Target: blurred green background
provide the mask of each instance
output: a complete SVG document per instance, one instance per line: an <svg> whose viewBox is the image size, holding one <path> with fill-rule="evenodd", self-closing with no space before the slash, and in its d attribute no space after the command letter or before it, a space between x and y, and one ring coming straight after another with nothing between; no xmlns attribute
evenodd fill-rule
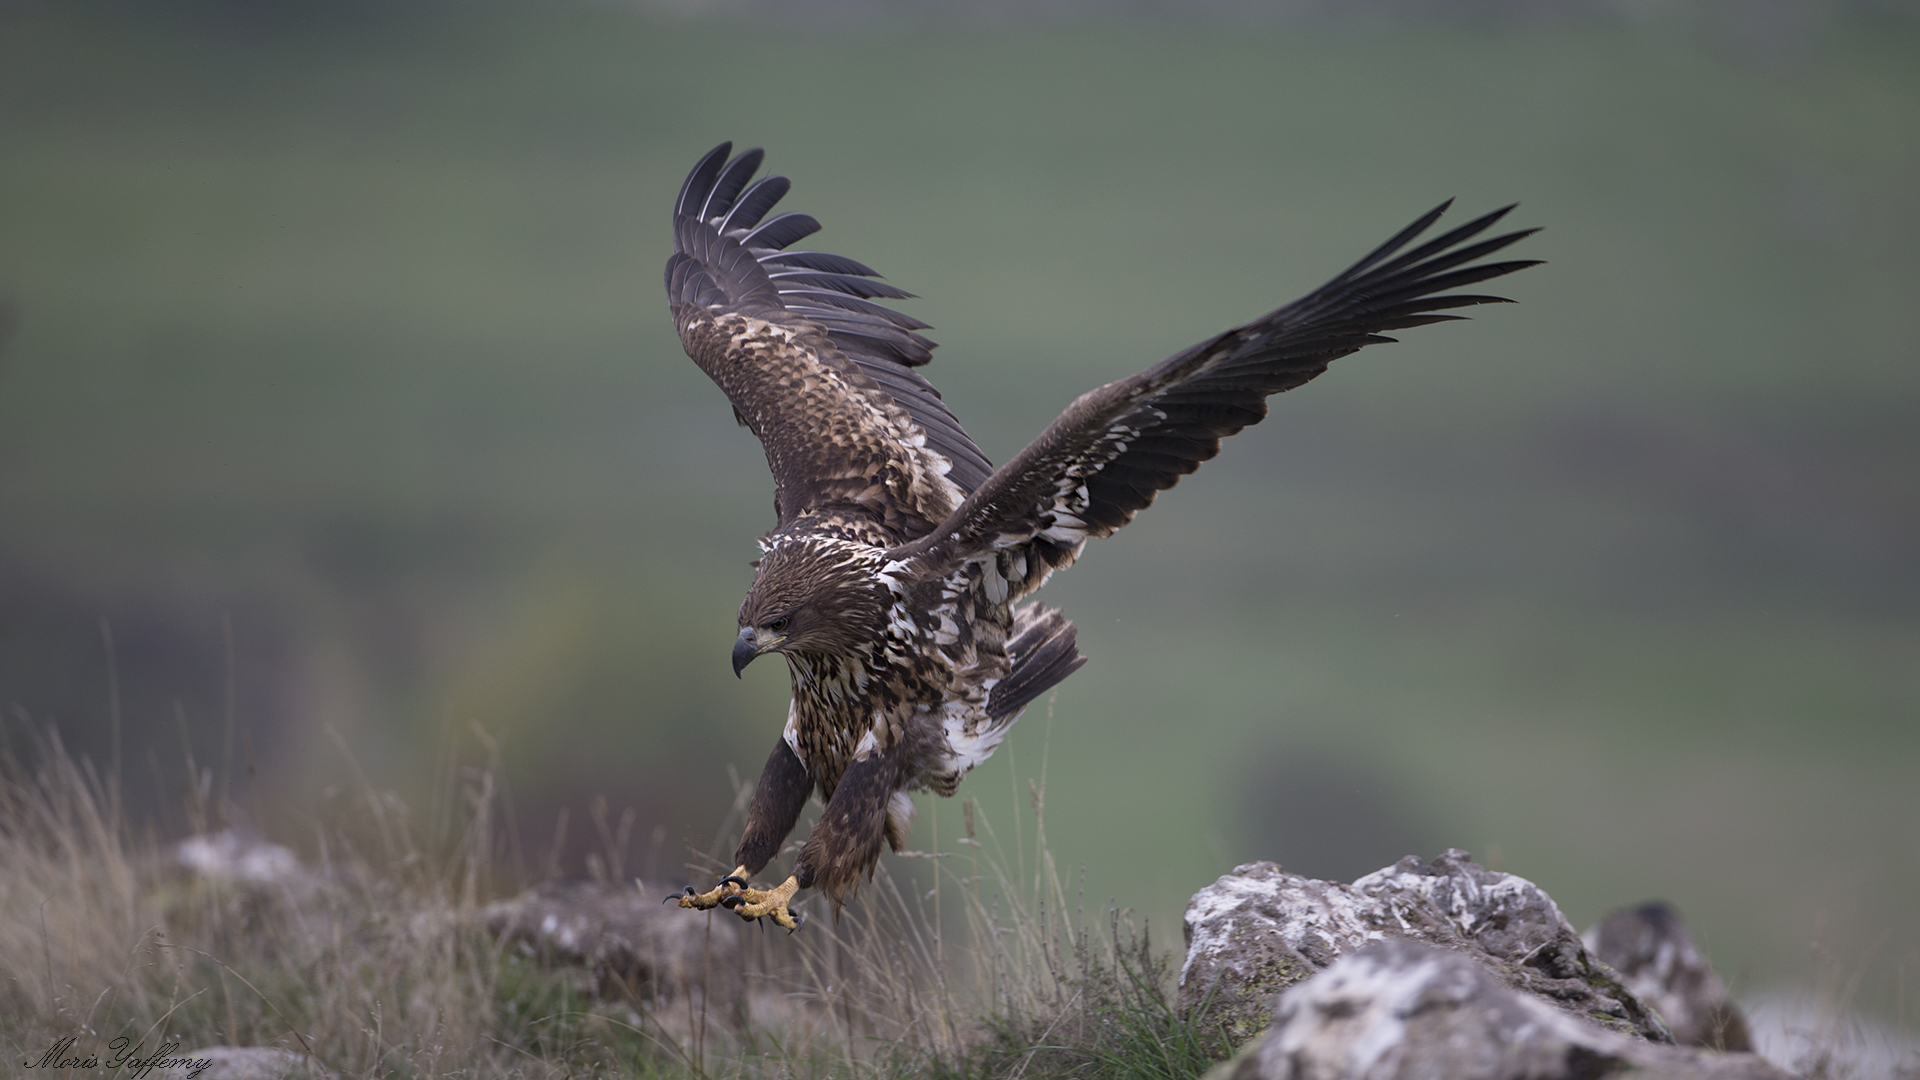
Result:
<svg viewBox="0 0 1920 1080"><path fill-rule="evenodd" d="M1366 17L1108 17L1098 9L971 18L783 5L718 14L612 5L9 5L0 15L0 694L12 732L43 725L106 764L118 694L121 771L138 812L179 831L184 746L269 830L295 843L328 814L355 761L380 785L431 802L444 753L476 725L500 740L529 864L581 872L594 796L635 815L627 868L677 886L689 845L728 850L729 767L750 780L784 720L785 672L769 663L727 679L734 616L772 488L756 445L677 344L659 288L671 198L691 162L720 139L761 146L826 230L809 243L866 261L925 298L906 305L943 345L929 373L992 459L1006 460L1074 395L1295 297L1448 195L1470 213L1517 199L1540 268L1500 283L1519 302L1346 359L1049 587L1092 659L965 786L1004 835L1044 780L1047 840L1092 907L1131 905L1171 940L1190 892L1254 857L1336 879L1453 845L1544 885L1578 925L1650 896L1677 902L1720 967L1745 991L1858 975L1863 1000L1888 1011L1920 952L1920 204L1920 25L1888 7L1676 4L1368 8ZM944 850L961 814L938 808Z"/></svg>

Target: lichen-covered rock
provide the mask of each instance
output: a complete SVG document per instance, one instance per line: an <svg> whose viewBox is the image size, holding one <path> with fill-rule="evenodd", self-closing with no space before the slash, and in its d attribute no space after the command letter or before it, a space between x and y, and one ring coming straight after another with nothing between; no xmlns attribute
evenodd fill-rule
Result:
<svg viewBox="0 0 1920 1080"><path fill-rule="evenodd" d="M1243 864L1193 896L1182 921L1187 950L1178 982L1176 1003L1183 1016L1203 1010L1211 1022L1222 1025L1235 1044L1251 1038L1269 1026L1274 1002L1283 990L1315 974L1343 954L1385 936L1364 913L1369 901L1345 885L1288 874L1272 861Z"/></svg>
<svg viewBox="0 0 1920 1080"><path fill-rule="evenodd" d="M253 885L300 885L310 876L291 849L233 829L227 829L218 833L192 836L175 845L172 857L181 869L200 878Z"/></svg>
<svg viewBox="0 0 1920 1080"><path fill-rule="evenodd" d="M1617 971L1628 988L1658 1012L1678 1044L1722 1050L1752 1050L1753 1046L1748 1027L1738 1007L1729 999L1724 985L1700 953L1674 908L1662 902L1654 902L1612 913L1585 933L1582 941L1600 959Z"/></svg>
<svg viewBox="0 0 1920 1080"><path fill-rule="evenodd" d="M327 905L317 903L336 883L326 875L304 865L289 847L268 842L248 831L230 828L216 833L193 835L166 850L150 879L153 902L175 926L192 925L215 917L223 924L259 932L292 924L313 927L316 920L328 918Z"/></svg>
<svg viewBox="0 0 1920 1080"><path fill-rule="evenodd" d="M1604 1077L1674 1080L1791 1080L1774 1066L1751 1054L1721 1054L1640 1040L1590 1024L1532 994L1517 992L1463 950L1439 948L1411 940L1384 940L1359 949L1282 995L1270 1033L1209 1074L1208 1080L1516 1080L1595 1080Z"/></svg>
<svg viewBox="0 0 1920 1080"><path fill-rule="evenodd" d="M1567 1011L1624 1033L1663 1042L1670 1038L1658 1018L1591 954L1548 895L1526 879L1481 868L1464 851L1451 850L1428 862L1411 857L1346 885L1290 875L1271 861L1242 865L1193 897L1183 923L1188 948L1176 1000L1184 1015L1202 1012L1240 1042L1264 1029L1278 994L1353 951L1384 939L1408 939L1464 951L1510 986L1539 995Z"/></svg>
<svg viewBox="0 0 1920 1080"><path fill-rule="evenodd" d="M482 913L489 932L548 962L576 966L584 973L581 990L598 996L663 1005L686 1000L705 1005L710 1014L736 1021L744 1021L746 992L741 960L740 921L733 918L699 918L677 908L662 907L658 899L632 887L620 887L593 881L546 882L514 898L488 906Z"/></svg>

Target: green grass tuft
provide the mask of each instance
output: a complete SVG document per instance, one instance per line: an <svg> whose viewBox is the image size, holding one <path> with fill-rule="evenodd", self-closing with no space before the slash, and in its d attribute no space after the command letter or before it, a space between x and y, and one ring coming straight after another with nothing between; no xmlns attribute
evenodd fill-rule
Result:
<svg viewBox="0 0 1920 1080"><path fill-rule="evenodd" d="M0 760L0 1045L25 1061L70 1036L77 1051L105 1055L114 1040L182 1053L213 1045L268 1046L310 1055L340 1077L718 1076L1191 1079L1232 1050L1224 1034L1188 1023L1172 1006L1172 959L1127 912L1113 910L1097 933L1078 910L1071 915L1045 839L1039 787L1034 788L1034 820L1010 872L983 814L968 808L988 839L926 861L927 873L882 871L840 917L814 917L799 935L750 936L741 955L754 1006L746 1020L708 1015L705 995L658 999L493 939L481 916L486 902L514 887L499 864L497 760L468 772L454 808L441 808L446 843L430 846L403 802L368 785L339 821L316 824L301 871L263 884L187 874L154 830L134 831L122 813L118 785L48 735L30 735L26 756ZM217 834L230 809L209 803L207 782L190 792L188 817L200 835ZM687 915L689 932L703 932L702 916Z"/></svg>

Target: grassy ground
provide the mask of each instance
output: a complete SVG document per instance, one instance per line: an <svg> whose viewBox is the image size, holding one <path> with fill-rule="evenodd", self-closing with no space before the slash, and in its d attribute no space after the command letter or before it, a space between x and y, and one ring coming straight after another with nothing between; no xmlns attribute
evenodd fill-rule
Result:
<svg viewBox="0 0 1920 1080"><path fill-rule="evenodd" d="M241 8L17 3L0 8L0 296L16 329L0 361L0 697L121 776L134 819L180 834L181 739L233 777L233 802L316 858L310 825L358 791L334 731L375 780L423 806L444 732L476 723L498 739L529 868L564 808L576 825L558 863L583 867L593 795L637 815L631 866L676 875L688 847L725 849L730 767L760 762L786 705L777 667L724 678L731 622L768 504L763 461L673 339L657 289L666 207L688 163L722 137L766 145L831 248L865 260L911 291L943 347L930 373L994 459L1004 460L1073 396L1297 294L1445 195L1473 210L1518 198L1543 267L1512 280L1516 304L1346 360L1047 590L1079 623L1091 662L967 784L988 804L1045 784L1054 846L1096 907L1114 897L1168 936L1188 895L1244 858L1342 878L1454 844L1542 883L1582 926L1617 905L1668 897L1741 988L1811 985L1825 972L1865 970L1859 997L1891 1017L1919 948L1909 913L1920 888L1920 507L1916 320L1920 87L1911 25L1840 16L1784 52L1757 57L1682 23L1573 19L1544 23L1214 26L1095 21L923 31L908 23L804 29L550 5ZM925 804L919 846L954 849L960 812Z"/></svg>
<svg viewBox="0 0 1920 1080"><path fill-rule="evenodd" d="M793 935L746 934L740 949L713 946L713 934L737 928L725 913L667 912L693 938L708 935L702 962L685 967L662 953L640 974L573 964L499 933L487 901L514 891L497 745L479 737L471 765L449 759L444 803L412 809L394 793L362 785L313 827L317 864L278 863L269 875L215 859L190 872L180 847L127 824L117 778L71 756L55 735L14 732L32 756L0 761L0 1052L32 1064L55 1052L80 1074L119 1075L125 1058L198 1062L209 1047L267 1047L308 1058L335 1077L609 1077L1194 1080L1235 1049L1219 1026L1183 1017L1171 1005L1179 957L1125 909L1092 916L1049 852L1041 791L1032 791L1025 833L1001 837L969 797L955 848L923 854L914 874L883 867L840 918L818 910ZM1810 998L1761 1002L1759 1029L1769 1055L1809 1080L1875 1080L1912 1075L1913 1042L1852 1012L1858 972L1823 984ZM188 763L206 782L187 791L182 812L200 840L218 838L237 808L219 801L214 771ZM603 847L588 864L597 881L653 896L668 889L622 878L621 832L600 821ZM726 864L710 858L688 870L708 878ZM729 824L738 824L749 791L740 790ZM278 845L254 836L250 858Z"/></svg>
<svg viewBox="0 0 1920 1080"><path fill-rule="evenodd" d="M120 817L117 780L74 760L56 740L35 745L35 766L6 760L0 790L0 1049L29 1063L69 1038L63 1057L188 1057L209 1046L269 1046L313 1057L340 1077L774 1076L1129 1077L1187 1080L1230 1053L1222 1033L1182 1021L1170 1008L1172 958L1116 911L1101 925L1075 910L1045 854L1043 829L1028 838L1046 869L1017 882L979 840L967 840L926 897L883 872L844 919L814 918L796 934L750 941L743 953L748 1008L693 992L718 974L689 972L690 986L608 984L489 936L482 907L501 878L496 775L468 770L453 805L415 819L393 794L363 788L319 834L326 861L264 881L183 871L170 853ZM186 811L201 829L220 827L223 807L191 792ZM947 941L936 915L942 901L964 912L963 931ZM689 933L728 915L685 913Z"/></svg>

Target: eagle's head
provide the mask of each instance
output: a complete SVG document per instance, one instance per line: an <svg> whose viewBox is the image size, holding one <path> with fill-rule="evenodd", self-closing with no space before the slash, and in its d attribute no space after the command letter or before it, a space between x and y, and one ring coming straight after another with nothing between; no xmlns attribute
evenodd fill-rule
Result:
<svg viewBox="0 0 1920 1080"><path fill-rule="evenodd" d="M884 633L890 595L878 572L882 565L873 549L814 536L776 541L761 558L756 576L739 611L739 634L731 653L736 676L754 659L765 652L781 652L797 670L815 668L813 661L865 658Z"/></svg>

